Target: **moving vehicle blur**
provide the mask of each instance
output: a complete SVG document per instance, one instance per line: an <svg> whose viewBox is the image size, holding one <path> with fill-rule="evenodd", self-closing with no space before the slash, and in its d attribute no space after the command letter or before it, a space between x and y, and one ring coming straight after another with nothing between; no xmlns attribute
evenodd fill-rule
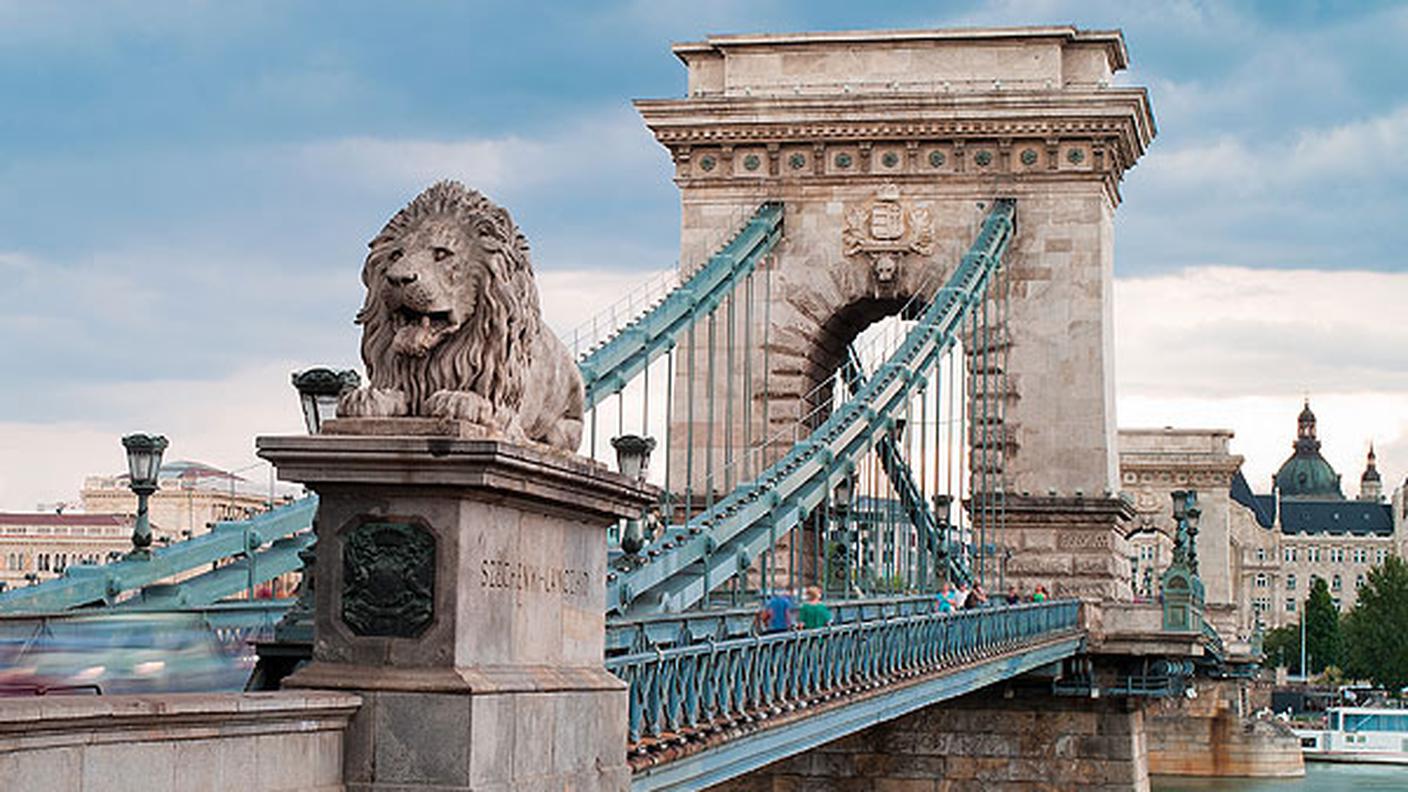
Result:
<svg viewBox="0 0 1408 792"><path fill-rule="evenodd" d="M198 614L166 613L108 613L36 621L22 620L0 622L0 696L20 696L62 693L93 694L241 691L253 667L254 655L242 638L225 645L207 621Z"/></svg>

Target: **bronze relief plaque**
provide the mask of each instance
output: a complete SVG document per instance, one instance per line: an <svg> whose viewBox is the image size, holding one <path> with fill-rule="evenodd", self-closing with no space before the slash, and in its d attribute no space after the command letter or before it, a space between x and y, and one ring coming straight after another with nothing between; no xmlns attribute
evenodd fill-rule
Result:
<svg viewBox="0 0 1408 792"><path fill-rule="evenodd" d="M355 635L371 637L417 637L428 627L434 617L434 583L436 560L436 543L434 534L424 525L416 521L364 521L345 532L343 546L342 620Z"/></svg>

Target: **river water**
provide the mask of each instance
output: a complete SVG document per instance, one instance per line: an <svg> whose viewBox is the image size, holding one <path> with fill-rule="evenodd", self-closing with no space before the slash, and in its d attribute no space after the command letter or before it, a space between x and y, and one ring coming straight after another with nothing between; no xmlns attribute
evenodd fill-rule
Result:
<svg viewBox="0 0 1408 792"><path fill-rule="evenodd" d="M1304 778L1284 780L1221 779L1184 778L1165 776L1154 776L1151 783L1152 792L1386 792L1408 792L1408 766L1345 764L1306 762L1306 774Z"/></svg>

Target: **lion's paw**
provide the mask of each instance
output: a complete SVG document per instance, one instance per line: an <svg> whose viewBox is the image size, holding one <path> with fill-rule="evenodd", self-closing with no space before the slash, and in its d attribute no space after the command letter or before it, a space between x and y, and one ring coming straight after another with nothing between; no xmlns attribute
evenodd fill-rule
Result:
<svg viewBox="0 0 1408 792"><path fill-rule="evenodd" d="M425 403L426 410L430 415L443 418L464 420L484 427L497 428L495 408L484 397L470 391L440 390L428 397Z"/></svg>
<svg viewBox="0 0 1408 792"><path fill-rule="evenodd" d="M400 417L409 415L409 402L404 392L397 390L390 390L367 387L345 392L339 399L337 413L339 417L365 417L369 418L384 417Z"/></svg>

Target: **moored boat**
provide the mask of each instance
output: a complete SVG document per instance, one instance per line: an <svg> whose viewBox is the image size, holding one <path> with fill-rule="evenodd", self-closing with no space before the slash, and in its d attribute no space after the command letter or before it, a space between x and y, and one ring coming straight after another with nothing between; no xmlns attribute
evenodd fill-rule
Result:
<svg viewBox="0 0 1408 792"><path fill-rule="evenodd" d="M1323 728L1294 728L1301 741L1304 760L1344 762L1408 764L1408 709L1368 707L1332 707L1327 709Z"/></svg>

